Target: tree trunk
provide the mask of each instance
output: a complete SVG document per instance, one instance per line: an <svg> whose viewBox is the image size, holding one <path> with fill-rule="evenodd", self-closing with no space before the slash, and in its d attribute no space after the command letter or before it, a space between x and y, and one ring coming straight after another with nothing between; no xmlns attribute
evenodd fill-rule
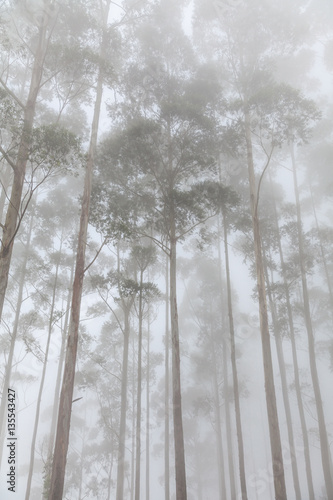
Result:
<svg viewBox="0 0 333 500"><path fill-rule="evenodd" d="M38 35L38 43L34 60L28 98L24 110L23 128L19 145L16 163L12 165L14 173L10 199L7 210L2 239L0 253L0 320L1 320L11 261L14 240L20 223L21 205L23 188L27 163L28 159L37 98L39 92L43 69L44 59L47 47L47 13L44 11Z"/></svg>
<svg viewBox="0 0 333 500"><path fill-rule="evenodd" d="M30 454L29 467L25 500L29 500L30 496L32 478L34 467L35 450L37 434L39 422L40 410L43 391L48 360L48 356L52 332L53 325L54 313L58 280L58 275L60 263L60 258L59 258L56 265L53 288L49 320L48 330L48 334L46 346L45 355L41 377L39 390L37 400L36 410ZM59 253L61 256L62 246L62 240L61 238Z"/></svg>
<svg viewBox="0 0 333 500"><path fill-rule="evenodd" d="M235 475L233 459L232 434L230 412L230 399L229 386L228 367L227 344L226 340L224 338L222 341L223 357L223 376L224 398L225 405L226 431L227 438L228 460L229 471L230 491L230 498L235 500L236 496Z"/></svg>
<svg viewBox="0 0 333 500"><path fill-rule="evenodd" d="M50 429L50 433L47 456L46 468L44 480L44 491L43 496L44 500L47 500L49 492L49 485L51 472L51 468L57 421L59 402L59 397L61 382L61 378L65 356L65 350L68 326L70 310L72 291L71 285L69 286L67 299L64 325L62 329L62 335L59 360L58 364L56 381L54 393L53 404L52 417ZM74 261L73 259L69 283L72 284L74 275Z"/></svg>
<svg viewBox="0 0 333 500"><path fill-rule="evenodd" d="M238 450L241 491L241 500L247 500L247 493L246 480L243 436L241 420L240 401L238 377L236 360L235 337L232 302L229 258L228 239L228 230L225 212L222 211L224 234L224 240L225 262L226 269L227 289L228 312L230 337L231 357L235 405L235 413L237 436Z"/></svg>
<svg viewBox="0 0 333 500"><path fill-rule="evenodd" d="M214 343L214 336L211 328L211 351L213 366L213 386L214 402L215 424L217 456L218 483L219 485L219 500L224 500L227 498L226 487L225 469L223 449L222 436L222 428L220 406L219 388L218 383L217 374L217 370L216 349Z"/></svg>
<svg viewBox="0 0 333 500"><path fill-rule="evenodd" d="M100 67L96 90L96 96L91 134L90 145L87 160L81 211L76 264L74 279L70 321L64 373L59 406L57 429L51 479L49 500L61 500L63 495L64 481L68 447L72 404L76 361L78 340L79 322L85 264L85 256L87 236L91 190L95 151L97 142L99 120L103 88L103 77L102 70ZM106 47L106 26L110 2L108 0L106 15L103 20L104 25L100 56L103 61Z"/></svg>
<svg viewBox="0 0 333 500"><path fill-rule="evenodd" d="M180 370L180 355L179 338L178 315L177 303L176 282L176 248L175 225L174 219L172 219L171 224L170 253L170 295L172 346L172 370L173 392L173 410L174 432L175 461L176 483L176 500L187 500L186 476L185 461L184 440L182 416L181 387Z"/></svg>
<svg viewBox="0 0 333 500"><path fill-rule="evenodd" d="M139 304L139 321L138 344L138 355L137 378L137 402L136 425L136 459L135 482L135 500L140 500L140 483L141 461L141 403L142 381L142 335L143 313L142 307L143 303L142 298L143 272L141 269L140 274L140 281Z"/></svg>
<svg viewBox="0 0 333 500"><path fill-rule="evenodd" d="M293 145L291 145L291 155L293 171L294 188L296 203L297 219L298 241L302 286L304 310L304 316L308 339L310 369L314 392L317 411L322 464L324 475L325 483L328 499L333 498L333 483L330 466L331 459L325 420L317 368L315 350L315 343L310 310L310 306L305 265L305 258L300 204L297 179L296 164Z"/></svg>
<svg viewBox="0 0 333 500"><path fill-rule="evenodd" d="M14 353L18 330L19 321L22 303L28 259L29 257L30 248L34 216L34 210L31 216L24 256L20 273L20 278L17 302L13 327L10 344L10 348L7 361L2 391L2 394L0 410L0 467L1 469L2 453L5 436L5 416L7 405L7 399L8 389L10 385L10 381L12 369Z"/></svg>
<svg viewBox="0 0 333 500"><path fill-rule="evenodd" d="M170 408L169 399L170 396L169 391L169 328L169 317L170 313L169 294L169 259L167 256L166 261L166 272L165 276L166 284L165 313L165 404L165 416L164 429L165 433L164 460L165 500L170 500L170 463L169 465L170 457L170 435L169 406Z"/></svg>
<svg viewBox="0 0 333 500"><path fill-rule="evenodd" d="M119 442L118 452L117 475L117 485L116 500L123 500L124 496L124 481L125 459L126 424L127 400L127 391L128 369L129 341L130 326L129 323L129 309L124 308L124 342L122 366L121 389L121 410L120 419Z"/></svg>
<svg viewBox="0 0 333 500"><path fill-rule="evenodd" d="M275 342L282 385L282 393L286 417L288 437L289 449L295 493L296 500L301 500L301 495L297 463L297 458L295 454L295 445L293 428L288 389L286 369L282 341L278 325L278 316L272 291L266 263L265 264L265 271L267 290L272 318Z"/></svg>
<svg viewBox="0 0 333 500"><path fill-rule="evenodd" d="M150 500L150 321L149 308L148 311L148 321L147 344L147 367L146 384L147 388L146 397L146 500Z"/></svg>
<svg viewBox="0 0 333 500"><path fill-rule="evenodd" d="M257 210L258 206L258 195L256 191L256 186L253 159L250 118L248 110L245 107L244 114L245 135L246 143L248 170L253 231L258 294L259 298L260 329L261 333L265 386L266 403L268 419L272 461L274 483L275 495L276 500L287 500L285 481L281 441L277 409L272 358L268 320L263 262L258 214Z"/></svg>
<svg viewBox="0 0 333 500"><path fill-rule="evenodd" d="M302 398L301 389L296 342L292 308L291 304L289 288L286 277L285 265L282 246L276 206L276 203L273 192L272 196L275 221L277 232L277 237L282 274L285 298L286 302L291 345L292 349L293 365L294 370L295 390L300 418L304 449L304 454L306 469L306 474L309 496L309 500L315 500L312 476L312 472L309 449L309 441L304 409Z"/></svg>

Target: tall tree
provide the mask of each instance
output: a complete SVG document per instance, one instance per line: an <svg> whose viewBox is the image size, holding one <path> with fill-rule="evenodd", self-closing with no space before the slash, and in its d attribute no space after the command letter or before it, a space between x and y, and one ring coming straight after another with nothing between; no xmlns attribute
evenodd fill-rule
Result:
<svg viewBox="0 0 333 500"><path fill-rule="evenodd" d="M69 436L75 369L77 351L81 301L84 275L85 271L85 256L88 226L91 190L94 161L98 135L99 118L100 116L104 76L101 65L98 72L95 102L89 149L87 157L86 170L82 202L75 272L74 276L72 302L64 373L58 413L58 420L49 496L49 500L61 500L63 492ZM100 14L102 21L102 34L99 57L101 61L105 61L107 44L107 26L110 4L110 0L106 0L106 4L100 3Z"/></svg>
<svg viewBox="0 0 333 500"><path fill-rule="evenodd" d="M14 241L20 222L22 211L21 203L27 163L29 158L37 98L40 91L43 73L45 57L49 42L57 15L57 9L55 3L51 0L44 0L38 7L39 12L33 14L37 24L37 31L38 41L34 51L34 58L29 91L26 103L22 104L21 102L14 94L10 93L20 105L23 110L23 125L16 158L14 162L9 155L2 149L1 152L13 171L13 183L11 189L10 201L7 210L5 223L2 227L3 232L2 237L0 253L0 317L1 319L8 279ZM5 90L9 92L6 85Z"/></svg>

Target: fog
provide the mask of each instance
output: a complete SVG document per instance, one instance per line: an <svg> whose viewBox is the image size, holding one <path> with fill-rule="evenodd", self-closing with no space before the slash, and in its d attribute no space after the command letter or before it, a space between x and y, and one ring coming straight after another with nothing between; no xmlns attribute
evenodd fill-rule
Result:
<svg viewBox="0 0 333 500"><path fill-rule="evenodd" d="M114 500L333 500L333 416L332 393L333 347L333 204L333 93L333 5L327 0L274 1L270 0L119 0L5 0L0 3L0 184L0 357L1 400L0 411L0 500Z"/></svg>

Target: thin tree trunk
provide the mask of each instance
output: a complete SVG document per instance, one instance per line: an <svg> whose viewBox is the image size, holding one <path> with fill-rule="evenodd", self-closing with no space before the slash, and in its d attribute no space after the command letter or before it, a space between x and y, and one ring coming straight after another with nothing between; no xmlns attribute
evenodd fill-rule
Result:
<svg viewBox="0 0 333 500"><path fill-rule="evenodd" d="M121 389L121 410L120 419L119 442L118 452L117 475L117 485L116 500L123 500L124 494L124 481L125 459L126 424L127 400L128 363L129 345L129 335L130 331L129 318L129 309L124 308L124 342L122 368ZM132 453L134 453L133 449Z"/></svg>
<svg viewBox="0 0 333 500"><path fill-rule="evenodd" d="M112 448L110 455L110 460L108 476L107 496L107 500L111 500L111 496L112 480L113 462L114 453Z"/></svg>
<svg viewBox="0 0 333 500"><path fill-rule="evenodd" d="M164 464L165 496L165 500L170 500L170 434L170 427L169 414L170 408L169 399L170 395L169 386L169 319L170 312L169 295L169 259L167 256L166 261L166 276L165 274L166 286L165 311L165 403L165 416L164 427L165 435L164 442L165 440L164 451Z"/></svg>
<svg viewBox="0 0 333 500"><path fill-rule="evenodd" d="M271 283L269 277L266 262L265 265L265 271L267 290L272 318L275 342L282 385L282 393L286 417L288 437L289 449L295 493L296 500L301 500L301 493L300 488L296 454L295 453L295 445L293 428L288 389L286 369L282 341L278 325L278 316L274 299L271 288Z"/></svg>
<svg viewBox="0 0 333 500"><path fill-rule="evenodd" d="M218 481L219 487L219 500L224 500L227 498L226 487L225 469L223 449L222 436L222 428L220 406L220 402L218 382L217 375L217 366L216 351L214 343L214 336L211 328L211 351L213 366L213 386L214 402L215 424L217 456Z"/></svg>
<svg viewBox="0 0 333 500"><path fill-rule="evenodd" d="M103 88L103 75L102 70L100 67L96 90L96 96L89 151L87 160L81 211L75 274L74 278L70 322L64 373L60 399L55 447L52 470L49 500L61 500L63 495L64 481L68 447L72 404L77 351L81 301L85 266L85 256L87 236L91 190L95 151L97 142L99 120ZM107 19L109 10L110 0L108 0L106 12L103 17L104 28L100 54L100 59L103 60L105 55L107 39L106 32Z"/></svg>
<svg viewBox="0 0 333 500"><path fill-rule="evenodd" d="M60 263L60 258L59 258L56 265L53 288L49 320L48 330L48 334L46 346L45 354L38 395L37 400L36 410L30 454L29 467L25 500L29 500L30 496L32 478L34 467L35 451L37 434L39 422L40 410L45 379L48 360L48 356L53 326L55 304L56 302L56 296L58 280L58 275ZM61 256L62 246L62 240L61 238L59 253Z"/></svg>
<svg viewBox="0 0 333 500"><path fill-rule="evenodd" d="M275 199L273 191L273 205L275 221L277 232L277 237L282 274L285 298L286 302L288 321L292 351L294 373L295 389L301 425L304 448L304 456L306 468L306 474L309 496L309 500L315 500L314 490L312 476L312 472L309 448L309 441L304 409L302 398L299 370L297 350L293 317L293 313L291 304L289 288L286 277L286 273L282 245Z"/></svg>
<svg viewBox="0 0 333 500"><path fill-rule="evenodd" d="M147 347L147 368L146 383L147 387L146 398L146 500L150 500L150 321L149 308L148 311L148 316Z"/></svg>
<svg viewBox="0 0 333 500"><path fill-rule="evenodd" d="M235 337L231 291L230 267L229 260L228 237L228 230L225 212L222 211L224 234L224 240L225 262L226 269L227 289L228 312L230 336L231 358L233 381L235 404L235 413L237 436L238 450L241 491L241 500L247 500L247 493L246 480L243 436L241 419L240 400L237 367L236 358Z"/></svg>
<svg viewBox="0 0 333 500"><path fill-rule="evenodd" d="M181 387L180 372L180 355L179 338L178 315L177 301L176 282L176 248L175 223L174 218L171 223L170 254L170 293L172 345L172 369L173 391L173 410L174 432L175 461L176 483L176 500L187 500L186 476L185 461L184 440L182 416Z"/></svg>
<svg viewBox="0 0 333 500"><path fill-rule="evenodd" d="M140 500L140 484L141 462L141 405L142 383L142 335L143 313L142 306L143 302L142 297L143 275L143 271L141 269L140 274L140 282L139 305L139 321L138 344L138 356L137 379L137 402L136 425L136 459L135 482L135 500Z"/></svg>
<svg viewBox="0 0 333 500"><path fill-rule="evenodd" d="M44 490L43 497L45 500L48 498L49 490L49 485L51 473L51 469L55 436L56 430L58 412L59 402L59 397L61 382L61 376L62 374L65 356L65 350L71 302L72 290L72 285L74 274L74 260L73 260L69 282L70 286L68 289L68 294L66 304L66 310L64 324L62 331L62 336L59 361L57 371L56 383L54 392L52 416L47 456L46 468L46 472L44 480Z"/></svg>
<svg viewBox="0 0 333 500"><path fill-rule="evenodd" d="M23 128L19 145L16 163L11 164L14 173L10 199L7 210L0 250L0 320L1 320L10 267L14 241L20 222L22 211L21 202L26 169L28 159L37 98L40 89L40 85L43 72L44 59L47 47L47 32L48 16L45 10L42 15L41 24L39 28L38 41L32 72L29 92L27 102L24 108Z"/></svg>
<svg viewBox="0 0 333 500"><path fill-rule="evenodd" d="M250 117L246 107L244 113L245 137L246 143L251 209L253 229L257 282L259 302L260 326L263 358L266 400L270 440L274 483L275 495L276 500L286 500L287 498L281 441L276 399L272 358L271 350L266 298L265 283L258 214L258 195L256 187L253 158Z"/></svg>
<svg viewBox="0 0 333 500"><path fill-rule="evenodd" d="M329 446L323 407L316 361L314 336L311 317L305 263L305 258L303 238L301 214L295 158L293 145L291 145L291 156L293 169L294 189L296 202L298 241L302 286L304 310L304 316L308 339L310 369L314 392L318 418L319 436L320 440L321 456L327 495L329 499L333 498L333 481L330 467L331 461Z"/></svg>
<svg viewBox="0 0 333 500"><path fill-rule="evenodd" d="M226 427L227 442L228 458L229 474L230 492L230 498L235 500L236 496L235 475L233 459L232 436L231 422L230 413L230 395L229 388L228 365L227 347L227 343L224 338L222 341L223 357L223 382L224 392Z"/></svg>
<svg viewBox="0 0 333 500"><path fill-rule="evenodd" d="M10 343L10 347L5 371L0 410L0 427L1 425L0 434L0 466L1 468L2 452L4 444L5 432L5 415L7 404L7 399L8 389L10 385L10 381L12 369L14 353L18 330L19 321L21 310L25 280L30 249L34 216L34 210L31 216L24 256L20 273L20 278L15 316Z"/></svg>
<svg viewBox="0 0 333 500"><path fill-rule="evenodd" d="M197 443L195 443L195 454L196 474L197 487L198 495L198 500L203 500L203 491L202 478L200 460Z"/></svg>

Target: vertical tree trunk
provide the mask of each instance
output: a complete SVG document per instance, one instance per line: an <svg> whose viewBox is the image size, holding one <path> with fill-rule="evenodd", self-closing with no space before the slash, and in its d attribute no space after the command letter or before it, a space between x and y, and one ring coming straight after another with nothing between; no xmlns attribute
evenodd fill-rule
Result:
<svg viewBox="0 0 333 500"><path fill-rule="evenodd" d="M293 145L291 145L291 155L293 171L294 189L296 202L298 241L300 264L304 310L304 316L308 339L310 369L314 392L317 411L322 464L324 475L326 489L328 498L333 498L333 483L330 465L331 459L323 407L317 368L315 350L315 343L310 310L310 306L305 265L305 258L303 238L301 214L295 158Z"/></svg>
<svg viewBox="0 0 333 500"><path fill-rule="evenodd" d="M103 75L102 70L100 67L96 90L96 96L90 143L87 160L81 211L76 264L74 279L70 321L64 373L59 406L57 429L50 487L49 500L61 500L63 495L64 481L68 447L72 404L78 340L79 322L85 264L85 256L87 236L91 190L95 151L97 142L99 120L103 88ZM103 60L106 48L106 27L110 1L108 0L106 12L103 17L103 36L100 53L100 59Z"/></svg>
<svg viewBox="0 0 333 500"><path fill-rule="evenodd" d="M230 398L229 385L228 368L227 343L225 339L222 340L223 358L223 377L224 397L225 407L226 429L227 440L228 460L229 471L230 493L230 498L236 498L235 474L234 467L233 458L232 435L231 423L230 412Z"/></svg>
<svg viewBox="0 0 333 500"><path fill-rule="evenodd" d="M10 381L12 369L14 353L18 330L19 321L22 303L25 280L30 249L34 216L34 212L33 210L30 220L28 235L21 269L16 309L14 322L7 362L5 369L5 373L2 391L2 394L0 410L0 466L1 468L2 452L4 444L5 432L5 414L7 406L7 399L8 389L10 385Z"/></svg>
<svg viewBox="0 0 333 500"><path fill-rule="evenodd" d="M170 253L170 296L172 347L172 370L173 392L173 410L174 432L175 461L176 483L176 500L187 500L186 474L185 463L184 438L183 430L181 392L180 367L180 354L179 339L178 316L176 282L176 248L175 225L174 219L172 219L171 224Z"/></svg>
<svg viewBox="0 0 333 500"><path fill-rule="evenodd" d="M70 281L69 280L70 286L68 289L68 294L66 304L66 311L65 316L64 325L62 329L62 337L61 342L59 362L58 364L56 381L54 393L52 416L49 441L48 447L47 464L51 464L52 459L54 442L56 429L58 411L59 395L61 382L61 378L63 367L65 355L66 337L68 325L70 310L72 290L71 286L73 281L74 271L74 260L71 268ZM50 478L50 469L46 476L45 482L47 482Z"/></svg>
<svg viewBox="0 0 333 500"><path fill-rule="evenodd" d="M164 470L165 492L165 500L170 500L170 463L169 465L170 457L170 430L169 411L170 407L169 400L170 395L169 392L169 331L169 317L170 313L169 294L169 256L166 259L166 272L165 276L166 286L165 311L165 403L164 401L165 409L165 414L164 429L165 435L164 442L165 440L164 449Z"/></svg>
<svg viewBox="0 0 333 500"><path fill-rule="evenodd" d="M227 290L228 311L230 336L231 358L233 381L235 404L235 413L237 436L238 449L239 467L241 490L241 500L247 500L247 493L246 480L243 436L241 420L240 401L238 377L236 360L235 337L232 302L229 258L228 239L228 229L225 211L223 209L222 214L223 219L224 239L225 263L226 268Z"/></svg>
<svg viewBox="0 0 333 500"><path fill-rule="evenodd" d="M150 500L150 321L149 308L148 311L148 317L147 348L147 367L146 384L147 388L146 397L146 500Z"/></svg>
<svg viewBox="0 0 333 500"><path fill-rule="evenodd" d="M48 356L53 326L55 304L56 302L56 296L58 281L58 275L60 263L60 258L59 258L56 265L53 288L52 295L48 328L48 333L45 354L42 373L41 375L39 391L38 392L36 409L33 433L31 444L30 454L29 467L25 500L29 500L30 496L32 478L34 467L35 450L37 434L39 422L40 410L45 379L48 360ZM61 255L62 247L62 238L60 242L59 254Z"/></svg>
<svg viewBox="0 0 333 500"><path fill-rule="evenodd" d="M283 284L287 310L288 322L290 334L290 340L292 349L293 367L294 371L295 389L301 425L304 448L304 456L306 468L306 474L309 496L309 500L315 500L314 490L312 476L312 472L309 449L309 441L304 409L302 398L301 389L296 342L292 308L291 304L289 288L286 277L286 273L281 238L278 220L278 216L276 207L276 203L273 192L272 199L273 197L273 205L279 252L282 274Z"/></svg>
<svg viewBox="0 0 333 500"><path fill-rule="evenodd" d="M124 482L125 460L126 423L127 399L128 364L129 346L129 336L130 332L129 317L129 309L124 308L124 342L122 366L121 389L121 410L120 419L119 442L118 452L117 473L117 483L116 500L123 500L124 496ZM134 454L134 448L132 452Z"/></svg>
<svg viewBox="0 0 333 500"><path fill-rule="evenodd" d="M143 309L142 311L143 303L142 298L143 276L143 272L141 269L140 274L140 281L139 304L139 321L138 344L138 355L137 378L137 402L136 425L136 459L135 482L135 500L140 500L140 484L141 462L141 404L142 382L142 339Z"/></svg>
<svg viewBox="0 0 333 500"><path fill-rule="evenodd" d="M40 85L43 72L44 59L47 48L47 33L48 15L44 10L38 35L38 42L35 54L28 97L24 110L23 128L19 145L16 163L11 165L14 173L10 199L7 210L0 251L0 320L1 320L10 267L14 241L20 220L22 195L26 169L28 159L37 98L40 89Z"/></svg>
<svg viewBox="0 0 333 500"><path fill-rule="evenodd" d="M219 489L219 500L224 500L227 498L226 487L225 469L223 449L222 434L222 428L220 406L219 388L217 374L217 370L216 349L214 343L214 336L211 328L211 351L213 366L213 383L214 405L215 420L216 430L215 428L216 436L217 460L218 479Z"/></svg>
<svg viewBox="0 0 333 500"><path fill-rule="evenodd" d="M286 369L282 341L278 325L278 316L272 291L266 263L265 264L265 273L267 286L267 290L272 318L275 342L282 385L282 393L286 417L288 437L289 449L295 493L296 500L301 500L301 495L297 463L297 458L295 454L295 445L293 428L291 412L288 391L288 387Z"/></svg>
<svg viewBox="0 0 333 500"><path fill-rule="evenodd" d="M265 286L265 282L258 214L258 195L256 191L256 187L253 158L250 117L246 107L244 113L245 137L246 143L251 209L253 229L257 282L259 302L260 326L263 358L266 400L270 440L274 483L275 495L275 500L286 500L287 496L285 482L283 459L277 408L274 379L267 309L267 304Z"/></svg>

